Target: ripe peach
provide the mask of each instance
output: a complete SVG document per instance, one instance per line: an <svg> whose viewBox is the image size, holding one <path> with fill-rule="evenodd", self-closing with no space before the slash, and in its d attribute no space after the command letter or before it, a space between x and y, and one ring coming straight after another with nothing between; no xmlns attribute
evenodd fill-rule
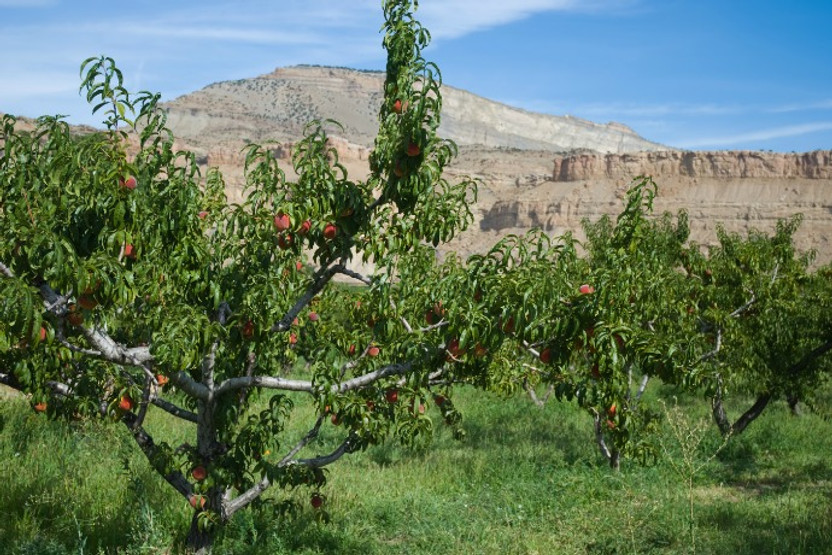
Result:
<svg viewBox="0 0 832 555"><path fill-rule="evenodd" d="M191 474L194 479L198 481L204 480L207 476L207 471L202 465L194 467Z"/></svg>
<svg viewBox="0 0 832 555"><path fill-rule="evenodd" d="M278 245L281 249L286 250L291 248L293 242L291 234L287 234L285 235L281 235L278 239Z"/></svg>
<svg viewBox="0 0 832 555"><path fill-rule="evenodd" d="M78 303L83 309L90 310L94 309L99 303L90 295L84 295L82 294L79 298Z"/></svg>
<svg viewBox="0 0 832 555"><path fill-rule="evenodd" d="M395 114L400 114L407 110L409 104L407 100L403 102L401 99L396 99L393 105L393 110Z"/></svg>
<svg viewBox="0 0 832 555"><path fill-rule="evenodd" d="M127 394L121 397L119 404L119 408L123 410L128 411L132 410L134 406L134 402Z"/></svg>
<svg viewBox="0 0 832 555"><path fill-rule="evenodd" d="M137 185L137 179L131 175L126 178L119 180L120 186L126 189L131 190L135 189Z"/></svg>
<svg viewBox="0 0 832 555"><path fill-rule="evenodd" d="M452 338L446 346L446 349L453 358L458 358L466 353L460 346L458 338Z"/></svg>
<svg viewBox="0 0 832 555"><path fill-rule="evenodd" d="M287 213L280 211L274 216L274 227L278 232L282 232L288 230L291 226L291 219Z"/></svg>

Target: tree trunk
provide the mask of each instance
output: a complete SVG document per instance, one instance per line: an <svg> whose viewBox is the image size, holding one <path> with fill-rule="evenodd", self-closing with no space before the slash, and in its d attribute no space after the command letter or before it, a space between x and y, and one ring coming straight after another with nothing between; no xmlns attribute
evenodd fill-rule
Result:
<svg viewBox="0 0 832 555"><path fill-rule="evenodd" d="M199 528L198 516L199 512L194 512L191 523L188 535L186 539L186 546L187 552L196 555L211 555L214 538L214 530L213 526L209 526L203 529Z"/></svg>
<svg viewBox="0 0 832 555"><path fill-rule="evenodd" d="M801 412L798 405L799 401L798 397L793 395L787 396L787 400L792 416L800 416Z"/></svg>
<svg viewBox="0 0 832 555"><path fill-rule="evenodd" d="M762 412L770 401L772 397L771 393L766 393L759 396L754 404L735 422L731 428L732 433L738 434L743 432L749 424L755 420Z"/></svg>
<svg viewBox="0 0 832 555"><path fill-rule="evenodd" d="M726 414L722 400L721 389L718 389L712 400L712 413L715 421L723 437L731 432L731 425Z"/></svg>
<svg viewBox="0 0 832 555"><path fill-rule="evenodd" d="M732 424L729 421L723 406L721 395L718 391L712 401L712 410L714 418L721 432L724 436L729 434L739 434L743 432L749 424L758 418L772 398L772 393L765 393L758 396L754 404Z"/></svg>
<svg viewBox="0 0 832 555"><path fill-rule="evenodd" d="M616 472L620 471L620 451L617 449L613 449L610 456L609 460L610 468Z"/></svg>

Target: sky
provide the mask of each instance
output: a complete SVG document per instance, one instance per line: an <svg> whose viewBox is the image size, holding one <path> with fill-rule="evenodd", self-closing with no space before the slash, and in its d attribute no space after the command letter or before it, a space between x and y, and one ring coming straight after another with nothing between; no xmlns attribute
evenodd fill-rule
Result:
<svg viewBox="0 0 832 555"><path fill-rule="evenodd" d="M432 34L432 42L422 55L439 66L445 83L522 109L628 125L644 138L677 148L697 150L769 150L785 152L832 148L832 0L420 0L416 16ZM29 116L64 114L71 123L101 124L78 93L80 64L87 57L105 55L114 58L130 91L147 90L162 93L162 100L171 100L215 82L254 77L288 65L310 64L384 70L385 54L381 46L382 0L135 0L129 3L98 0L0 0L0 112Z"/></svg>

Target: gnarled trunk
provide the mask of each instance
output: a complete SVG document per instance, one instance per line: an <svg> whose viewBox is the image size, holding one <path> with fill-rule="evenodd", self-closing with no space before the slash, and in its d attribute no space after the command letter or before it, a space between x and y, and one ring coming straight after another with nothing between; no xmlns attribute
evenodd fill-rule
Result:
<svg viewBox="0 0 832 555"><path fill-rule="evenodd" d="M733 424L729 421L723 405L721 393L718 391L712 401L712 411L714 419L723 435L742 433L752 421L753 422L763 411L772 398L772 393L765 393L758 396L754 404L739 417Z"/></svg>

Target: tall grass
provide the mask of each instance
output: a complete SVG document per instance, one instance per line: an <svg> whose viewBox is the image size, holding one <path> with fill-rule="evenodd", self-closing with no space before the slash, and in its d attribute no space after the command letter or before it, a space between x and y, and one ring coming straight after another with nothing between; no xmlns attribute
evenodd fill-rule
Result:
<svg viewBox="0 0 832 555"><path fill-rule="evenodd" d="M612 473L595 450L590 419L572 405L551 402L541 409L522 396L505 398L461 391L457 403L465 415L466 438L458 441L439 423L433 445L425 451L411 451L389 444L344 458L330 469L324 512L310 508L308 490L271 493L273 499L294 499L298 510L285 515L266 507L237 514L215 547L217 553L243 554L276 553L684 553L692 551L690 524L695 525L697 553L832 553L832 423L810 413L793 418L786 407L776 403L741 436L735 437L709 462L706 456L693 481L684 480L665 459L647 468L625 461L621 473ZM123 427L97 423L59 423L33 413L23 400L0 400L0 553L176 553L190 518L190 507L148 468ZM173 444L184 432L162 416L148 425ZM707 415L706 404L694 397L678 401L691 423ZM722 441L714 426L702 437L701 453L715 453ZM336 441L340 428L326 427L320 451ZM695 506L694 523L689 522L691 502ZM670 430L662 438L671 443Z"/></svg>

